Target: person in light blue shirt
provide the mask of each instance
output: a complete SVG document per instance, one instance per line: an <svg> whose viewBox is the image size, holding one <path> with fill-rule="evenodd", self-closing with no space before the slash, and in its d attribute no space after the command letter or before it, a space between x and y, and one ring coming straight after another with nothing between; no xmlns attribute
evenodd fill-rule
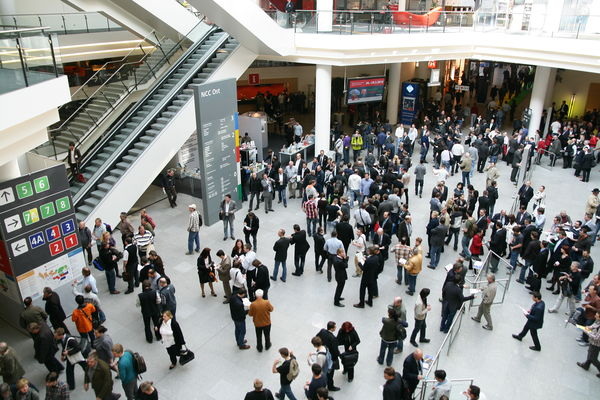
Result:
<svg viewBox="0 0 600 400"><path fill-rule="evenodd" d="M443 370L435 370L434 374L436 382L433 385L432 389L428 398L428 400L439 400L443 396L450 398L451 387L451 383L446 379L446 372Z"/></svg>
<svg viewBox="0 0 600 400"><path fill-rule="evenodd" d="M360 186L360 192L362 197L361 199L361 203L364 202L365 198L369 197L371 184L373 183L373 181L368 173L365 173L364 177L361 181Z"/></svg>
<svg viewBox="0 0 600 400"><path fill-rule="evenodd" d="M134 361L133 354L129 351L124 351L122 344L115 344L112 348L112 352L115 359L118 358L117 362L119 379L121 380L123 389L125 393L127 400L134 400L137 389L137 374L134 365Z"/></svg>

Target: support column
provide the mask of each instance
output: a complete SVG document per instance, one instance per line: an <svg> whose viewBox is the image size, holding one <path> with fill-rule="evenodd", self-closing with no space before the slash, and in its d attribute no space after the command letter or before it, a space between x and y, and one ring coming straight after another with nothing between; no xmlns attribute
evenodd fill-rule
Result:
<svg viewBox="0 0 600 400"><path fill-rule="evenodd" d="M2 182L19 177L21 176L20 167L19 167L17 159L14 159L0 166L0 182Z"/></svg>
<svg viewBox="0 0 600 400"><path fill-rule="evenodd" d="M389 79L388 83L387 104L386 117L391 125L395 125L397 123L397 119L399 110L400 84L402 63L395 63L390 66Z"/></svg>
<svg viewBox="0 0 600 400"><path fill-rule="evenodd" d="M548 67L537 66L536 69L535 75L529 108L531 109L531 117L529 125L529 130L530 134L534 134L539 128L544 107L544 104L549 85L551 84L550 80L552 68Z"/></svg>
<svg viewBox="0 0 600 400"><path fill-rule="evenodd" d="M329 151L330 145L331 110L331 89L332 69L331 65L316 65L315 103L315 154L317 154L322 150Z"/></svg>
<svg viewBox="0 0 600 400"><path fill-rule="evenodd" d="M317 20L317 26L318 32L331 32L333 25L333 0L317 0L317 13L318 11Z"/></svg>

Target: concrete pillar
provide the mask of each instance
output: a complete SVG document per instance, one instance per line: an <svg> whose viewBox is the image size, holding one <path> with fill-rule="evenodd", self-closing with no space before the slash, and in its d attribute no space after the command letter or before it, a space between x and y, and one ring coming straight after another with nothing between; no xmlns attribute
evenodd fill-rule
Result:
<svg viewBox="0 0 600 400"><path fill-rule="evenodd" d="M401 78L401 73L402 63L395 63L390 66L389 80L388 82L387 105L386 116L389 121L389 123L393 125L397 123L397 119L399 110L400 84Z"/></svg>
<svg viewBox="0 0 600 400"><path fill-rule="evenodd" d="M544 107L547 108L551 105L553 97L554 87L555 86L557 69L555 68L551 68L551 70L549 80L549 86L548 86L546 95L544 103Z"/></svg>
<svg viewBox="0 0 600 400"><path fill-rule="evenodd" d="M399 0L398 3L398 11L405 11L406 9L406 4L407 0Z"/></svg>
<svg viewBox="0 0 600 400"><path fill-rule="evenodd" d="M317 28L319 32L328 32L332 31L333 23L333 0L317 0L317 9L318 13L317 20Z"/></svg>
<svg viewBox="0 0 600 400"><path fill-rule="evenodd" d="M551 83L550 80L552 68L548 67L537 66L536 69L535 75L529 108L531 109L531 117L529 125L529 130L530 134L534 134L539 128L544 107L547 91Z"/></svg>
<svg viewBox="0 0 600 400"><path fill-rule="evenodd" d="M21 176L21 172L18 163L17 159L14 159L0 166L0 182L2 182L19 177Z"/></svg>
<svg viewBox="0 0 600 400"><path fill-rule="evenodd" d="M316 65L315 101L315 154L317 154L322 150L328 151L330 143L331 111L331 90L332 68L330 65Z"/></svg>

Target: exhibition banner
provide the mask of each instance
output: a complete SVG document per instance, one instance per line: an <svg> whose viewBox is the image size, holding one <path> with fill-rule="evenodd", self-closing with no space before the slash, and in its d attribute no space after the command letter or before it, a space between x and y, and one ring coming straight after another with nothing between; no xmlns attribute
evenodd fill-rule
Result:
<svg viewBox="0 0 600 400"><path fill-rule="evenodd" d="M366 78L356 78L348 79L347 101L347 104L365 103L366 102L382 101L385 87L385 77L370 77Z"/></svg>

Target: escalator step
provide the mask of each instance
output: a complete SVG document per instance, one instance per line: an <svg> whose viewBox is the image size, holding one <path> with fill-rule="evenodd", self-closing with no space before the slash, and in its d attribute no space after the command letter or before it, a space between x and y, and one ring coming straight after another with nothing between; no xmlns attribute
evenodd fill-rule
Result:
<svg viewBox="0 0 600 400"><path fill-rule="evenodd" d="M131 165L137 158L137 157L133 155L125 155L123 158L123 159L125 162L129 162Z"/></svg>
<svg viewBox="0 0 600 400"><path fill-rule="evenodd" d="M122 161L116 164L116 168L123 170L123 174L130 166L130 164L124 161Z"/></svg>

